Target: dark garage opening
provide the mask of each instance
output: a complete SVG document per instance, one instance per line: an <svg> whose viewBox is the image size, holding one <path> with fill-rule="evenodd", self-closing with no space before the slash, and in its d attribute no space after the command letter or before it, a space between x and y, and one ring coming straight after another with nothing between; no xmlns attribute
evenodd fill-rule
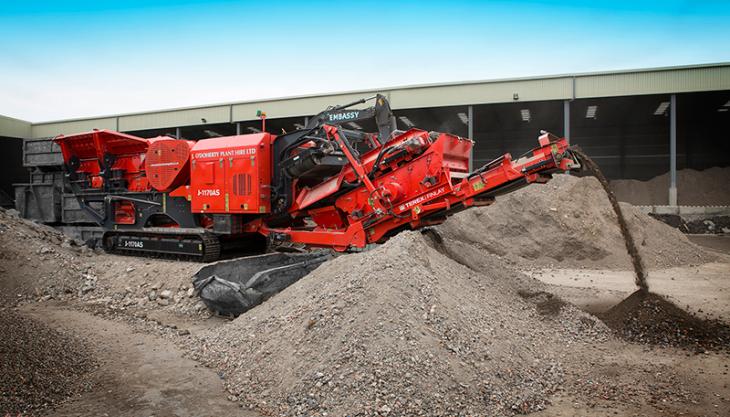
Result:
<svg viewBox="0 0 730 417"><path fill-rule="evenodd" d="M473 167L478 167L505 153L510 153L515 158L538 145L538 138L542 129L560 136L563 134L563 101L542 101L540 102L525 102L479 105L473 106L474 118L474 138L475 142Z"/></svg>
<svg viewBox="0 0 730 417"><path fill-rule="evenodd" d="M407 130L413 127L428 131L434 131L448 133L464 137L468 135L468 106L450 106L448 107L440 107L409 109L393 110L395 116L398 129L403 130Z"/></svg>
<svg viewBox="0 0 730 417"><path fill-rule="evenodd" d="M689 168L697 170L703 170L713 167L730 167L730 91L697 93L677 95L678 126L677 151L677 163L678 169ZM730 183L727 190L730 192Z"/></svg>
<svg viewBox="0 0 730 417"><path fill-rule="evenodd" d="M578 145L599 164L605 175L610 179L635 179L644 181L667 172L670 166L669 123L669 109L670 95L651 95L647 96L618 97L574 100L571 104L571 143Z"/></svg>

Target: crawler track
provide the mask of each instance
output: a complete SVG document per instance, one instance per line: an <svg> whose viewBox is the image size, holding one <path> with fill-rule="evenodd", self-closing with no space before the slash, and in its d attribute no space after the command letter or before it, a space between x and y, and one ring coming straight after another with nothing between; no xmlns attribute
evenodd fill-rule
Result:
<svg viewBox="0 0 730 417"><path fill-rule="evenodd" d="M211 233L197 229L146 229L139 231L107 231L103 237L103 247L106 252L115 254L135 256L143 256L159 258L181 259L206 263L219 260L221 252L221 245L217 236Z"/></svg>

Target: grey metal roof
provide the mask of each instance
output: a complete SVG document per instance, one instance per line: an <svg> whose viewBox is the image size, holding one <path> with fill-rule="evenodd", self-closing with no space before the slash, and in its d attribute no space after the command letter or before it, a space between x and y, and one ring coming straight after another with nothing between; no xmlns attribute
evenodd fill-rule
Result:
<svg viewBox="0 0 730 417"><path fill-rule="evenodd" d="M344 103L377 93L388 95L393 109L513 102L516 93L519 101L557 100L598 97L730 90L730 62L710 64L553 75L544 76L401 86L322 94L294 96L187 107L87 118L31 123L31 137L44 137L99 128L127 131L171 127L200 125L203 118L208 123L229 123L255 119L256 110L265 110L269 118L306 116L316 113L331 105ZM0 118L0 133L4 122Z"/></svg>

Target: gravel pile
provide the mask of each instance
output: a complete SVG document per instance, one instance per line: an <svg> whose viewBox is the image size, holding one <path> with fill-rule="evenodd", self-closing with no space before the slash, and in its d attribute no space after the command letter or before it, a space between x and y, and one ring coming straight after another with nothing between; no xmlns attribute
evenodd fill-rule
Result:
<svg viewBox="0 0 730 417"><path fill-rule="evenodd" d="M0 277L0 302L6 305L27 299L36 299L45 296L53 296L58 297L79 291L86 281L92 281L92 277L86 276L87 270L83 258L93 255L93 251L84 246L80 246L75 242L52 228L18 217L17 212L0 208Z"/></svg>
<svg viewBox="0 0 730 417"><path fill-rule="evenodd" d="M87 373L94 368L94 364L83 343L70 335L61 333L35 320L20 315L9 309L0 309L0 376L0 415L34 415L42 409L56 406L71 396L90 388Z"/></svg>
<svg viewBox="0 0 730 417"><path fill-rule="evenodd" d="M677 229L683 233L690 234L730 234L730 216L713 216L705 219L685 220L680 215L664 214L653 214L652 212L651 216Z"/></svg>
<svg viewBox="0 0 730 417"><path fill-rule="evenodd" d="M607 338L608 330L600 321L542 292L542 284L510 269L493 256L482 253L478 260L471 252L456 260L439 250L452 243L405 231L372 251L342 256L325 264L278 295L226 325L189 339L193 357L217 368L233 398L268 415L448 415L510 415L540 410L549 402L549 395L560 388L564 376L561 362L569 347ZM475 269L464 266L470 261Z"/></svg>
<svg viewBox="0 0 730 417"><path fill-rule="evenodd" d="M677 170L678 204L683 205L730 205L730 193L727 192L730 181L730 167L715 167L701 171L690 169ZM667 205L668 201L669 174L666 173L646 181L630 180L617 180L611 181L611 186L619 200L636 205Z"/></svg>
<svg viewBox="0 0 730 417"><path fill-rule="evenodd" d="M653 293L645 293L637 291L602 315L603 321L625 339L636 342L664 346L671 346L680 347L700 352L707 350L723 350L730 351L730 326L722 322L714 320L705 320L692 315L661 296Z"/></svg>
<svg viewBox="0 0 730 417"><path fill-rule="evenodd" d="M617 269L631 269L631 263L613 210L604 190L596 178L556 175L548 184L531 186L501 197L491 206L467 210L450 218L438 228L443 235L506 258L512 262L530 266L587 267ZM656 268L705 263L716 260L716 256L689 241L681 232L641 212L631 205L620 204L640 253L648 267Z"/></svg>
<svg viewBox="0 0 730 417"><path fill-rule="evenodd" d="M106 255L99 250L95 251L78 243L52 228L18 217L17 212L0 208L0 301L5 305L14 305L20 302L55 300L77 300L92 306L99 306L114 312L121 312L130 308L149 310L163 309L185 314L208 315L205 306L194 296L190 278L201 267L199 263Z"/></svg>
<svg viewBox="0 0 730 417"><path fill-rule="evenodd" d="M114 314L126 314L126 310L145 311L161 310L188 315L209 315L205 306L194 293L192 285L192 276L203 265L199 263L171 260L163 260L102 254L86 261L95 278L94 289L76 298L89 306L105 309Z"/></svg>

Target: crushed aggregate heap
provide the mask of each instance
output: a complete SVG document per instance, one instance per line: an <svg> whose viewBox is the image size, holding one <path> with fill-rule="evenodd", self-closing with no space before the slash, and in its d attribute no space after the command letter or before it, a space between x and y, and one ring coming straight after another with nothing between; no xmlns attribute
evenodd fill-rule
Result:
<svg viewBox="0 0 730 417"><path fill-rule="evenodd" d="M219 368L231 393L244 403L270 415L307 415L326 412L330 415L509 415L544 409L550 395L562 385L565 347L607 337L608 330L600 321L568 304L544 308L553 302L539 282L506 267L492 256L466 251L456 260L436 249L451 242L438 242L417 232L403 232L370 252L341 256L325 264L289 288L220 329L204 333L194 344L195 357Z"/></svg>
<svg viewBox="0 0 730 417"><path fill-rule="evenodd" d="M193 358L217 369L232 398L267 415L505 415L526 413L546 408L553 394L587 379L579 357L613 336L605 323L551 294L551 287L518 271L527 267L553 266L628 269L632 266L607 196L595 178L558 175L549 184L532 186L498 199L492 206L468 210L451 217L445 224L424 232L404 232L370 251L339 256L256 308L223 325L197 331L180 341ZM96 303L114 311L164 309L199 314L188 282L198 265L170 261L129 258L99 254L75 244L53 230L0 210L1 292L13 302L18 294L29 294L31 299L47 296ZM651 268L711 262L719 257L691 243L683 234L627 205L621 206L646 264ZM612 316L619 334L637 316L636 309L627 309ZM39 329L40 339L52 338ZM671 383L662 383L663 389L671 390ZM652 316L642 323L651 327Z"/></svg>
<svg viewBox="0 0 730 417"><path fill-rule="evenodd" d="M631 269L631 262L613 210L604 190L596 178L556 175L548 184L531 186L498 198L491 206L467 210L450 218L438 228L443 235L476 247L527 267L540 266ZM638 249L651 276L651 269L704 263L716 260L717 256L692 243L679 231L655 219L626 203L620 203L621 207Z"/></svg>
<svg viewBox="0 0 730 417"><path fill-rule="evenodd" d="M92 356L84 342L70 334L63 333L49 327L37 320L26 317L10 309L0 309L0 415L38 415L42 410L58 405L69 397L90 388L88 374L95 366Z"/></svg>
<svg viewBox="0 0 730 417"><path fill-rule="evenodd" d="M678 204L695 206L708 205L730 205L730 193L728 193L728 184L730 184L730 167L713 167L705 170L683 169L677 171L677 194ZM668 205L669 172L644 181L628 179L610 181L611 185L619 200L636 205Z"/></svg>

